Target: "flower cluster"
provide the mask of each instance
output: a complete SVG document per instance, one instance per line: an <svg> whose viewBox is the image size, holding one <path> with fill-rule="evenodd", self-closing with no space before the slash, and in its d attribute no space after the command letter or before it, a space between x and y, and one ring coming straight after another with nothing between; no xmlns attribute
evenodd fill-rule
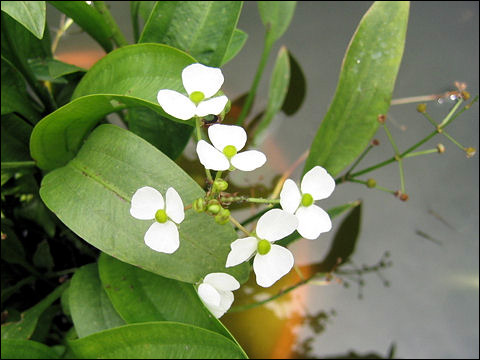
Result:
<svg viewBox="0 0 480 360"><path fill-rule="evenodd" d="M335 181L322 167L316 166L306 173L301 182L300 189L291 178L286 180L280 193L279 203L282 207L269 210L259 218L255 232L249 233L247 237L237 239L230 244L231 249L226 260L225 267L230 268L253 258L253 268L258 286L266 287L271 286L290 271L294 264L293 254L286 248L273 243L290 235L296 230L302 237L312 240L317 238L321 233L329 231L332 226L328 213L314 204L314 200L320 200L329 197L335 188ZM211 144L199 137L196 149L200 161L207 171L213 170L217 171L217 176L206 196L195 200L191 207L198 212L204 212L215 217L216 223L225 224L230 220L230 211L224 207L221 196L228 187L228 183L219 177L222 171L232 170L251 171L259 168L265 164L266 158L262 152L255 150L241 151L247 143L247 133L241 126L215 124L208 127L208 136ZM216 96L224 81L221 70L198 64L191 64L182 71L182 81L188 97L174 90L163 89L158 92L157 99L164 111L175 118L186 120L193 118L197 121L208 116L217 115L223 112L228 101L225 95ZM155 220L144 235L145 245L156 251L169 254L173 253L181 246L177 227L185 218L184 206L180 196L173 187L167 189L165 202L161 193L151 187L146 186L137 190L132 197L130 215L141 220ZM233 291L241 287L237 280L229 274L216 272L206 275L196 288L201 300L214 316L221 317L230 307L234 300Z"/></svg>

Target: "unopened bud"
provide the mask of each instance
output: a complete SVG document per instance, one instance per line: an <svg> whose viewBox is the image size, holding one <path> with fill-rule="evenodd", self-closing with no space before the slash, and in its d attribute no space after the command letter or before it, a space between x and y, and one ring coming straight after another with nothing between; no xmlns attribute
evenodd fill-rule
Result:
<svg viewBox="0 0 480 360"><path fill-rule="evenodd" d="M377 119L380 124L384 124L386 119L386 115L384 114L379 114L377 118Z"/></svg>
<svg viewBox="0 0 480 360"><path fill-rule="evenodd" d="M406 193L402 193L400 196L400 200L405 202L406 201L410 198L409 197Z"/></svg>
<svg viewBox="0 0 480 360"><path fill-rule="evenodd" d="M373 139L371 143L373 146L378 146L380 143L378 139Z"/></svg>
<svg viewBox="0 0 480 360"><path fill-rule="evenodd" d="M444 153L445 151L445 146L442 144L438 144L436 148L437 148L438 153Z"/></svg>
<svg viewBox="0 0 480 360"><path fill-rule="evenodd" d="M473 157L476 153L476 149L472 147L467 147L469 148L465 148L465 150L467 158L469 158Z"/></svg>
<svg viewBox="0 0 480 360"><path fill-rule="evenodd" d="M470 93L464 90L464 91L461 92L461 95L464 100L468 100L470 97Z"/></svg>
<svg viewBox="0 0 480 360"><path fill-rule="evenodd" d="M425 113L426 111L426 107L427 107L425 103L422 103L417 106L417 111L420 113Z"/></svg>
<svg viewBox="0 0 480 360"><path fill-rule="evenodd" d="M213 199L208 202L207 209L208 212L214 215L218 214L222 208L218 200Z"/></svg>
<svg viewBox="0 0 480 360"><path fill-rule="evenodd" d="M198 212L199 213L204 212L206 209L206 202L204 198L197 198L193 203L193 207L194 211Z"/></svg>
<svg viewBox="0 0 480 360"><path fill-rule="evenodd" d="M228 184L225 180L221 179L216 179L213 184L214 189L215 189L220 192L224 191L228 188Z"/></svg>
<svg viewBox="0 0 480 360"><path fill-rule="evenodd" d="M215 216L215 220L217 223L222 225L228 223L230 219L230 212L228 209L224 209L222 208L219 213Z"/></svg>
<svg viewBox="0 0 480 360"><path fill-rule="evenodd" d="M366 185L368 188L372 188L376 187L376 183L375 179L371 178L367 180Z"/></svg>

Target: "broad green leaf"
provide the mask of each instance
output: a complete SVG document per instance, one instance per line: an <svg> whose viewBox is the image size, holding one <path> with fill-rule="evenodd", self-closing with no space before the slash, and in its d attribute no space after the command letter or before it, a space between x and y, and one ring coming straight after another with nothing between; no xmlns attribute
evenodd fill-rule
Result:
<svg viewBox="0 0 480 360"><path fill-rule="evenodd" d="M163 277L141 269L117 260L103 253L98 262L99 275L104 288L118 313L128 323L156 321L174 321L193 325L210 330L231 338L230 334L225 328L204 306L199 298L193 285Z"/></svg>
<svg viewBox="0 0 480 360"><path fill-rule="evenodd" d="M1 1L1 10L5 12L21 24L39 39L42 39L44 32L46 20L46 6L45 1Z"/></svg>
<svg viewBox="0 0 480 360"><path fill-rule="evenodd" d="M4 359L58 359L59 357L55 350L39 342L30 340L14 339L1 339L1 358Z"/></svg>
<svg viewBox="0 0 480 360"><path fill-rule="evenodd" d="M172 159L176 159L183 151L193 131L193 127L185 124L174 122L160 115L154 111L145 107L140 108L133 108L129 109L126 118L128 123L129 130L146 140Z"/></svg>
<svg viewBox="0 0 480 360"><path fill-rule="evenodd" d="M365 149L378 127L377 116L388 112L395 81L402 57L404 47L409 11L409 2L389 2L375 2L363 17L351 41L344 59L338 84L333 101L314 138L304 170L304 174L316 165L321 165L334 177L354 160Z"/></svg>
<svg viewBox="0 0 480 360"><path fill-rule="evenodd" d="M97 332L126 324L116 312L101 284L97 268L97 264L88 264L77 270L72 278L68 293L69 301L68 301L72 319L77 333L80 338L84 337Z"/></svg>
<svg viewBox="0 0 480 360"><path fill-rule="evenodd" d="M1 129L0 133L1 141L1 155L2 169L5 164L17 162L23 162L31 160L28 146L30 135L32 131L32 126L28 124L21 118L14 114L1 116ZM2 96L3 98L3 91Z"/></svg>
<svg viewBox="0 0 480 360"><path fill-rule="evenodd" d="M235 359L246 358L246 355L240 347L225 337L214 332L190 325L172 322L148 322L150 323L131 324L97 333L81 339L70 341L69 344L75 354L80 358L105 358L109 359L126 358L145 359L149 358L166 359L208 359L212 358L223 359Z"/></svg>
<svg viewBox="0 0 480 360"><path fill-rule="evenodd" d="M140 37L139 43L153 42L166 44L182 50L188 53L204 65L216 67L221 65L233 36L239 17L243 3L242 1L158 1L153 9Z"/></svg>
<svg viewBox="0 0 480 360"><path fill-rule="evenodd" d="M297 112L301 106L304 100L306 92L306 81L305 76L302 69L300 65L289 50L290 76L290 82L288 86L288 91L286 97L282 106L282 110L286 115L290 116Z"/></svg>
<svg viewBox="0 0 480 360"><path fill-rule="evenodd" d="M94 39L99 43L106 52L110 52L113 48L112 41L112 29L105 21L101 15L93 6L89 5L84 1L49 1L49 3L67 16L73 19L76 24L78 25Z"/></svg>
<svg viewBox="0 0 480 360"><path fill-rule="evenodd" d="M280 38L288 28L295 12L296 1L258 1L258 8L263 23L266 28L270 42L274 42Z"/></svg>
<svg viewBox="0 0 480 360"><path fill-rule="evenodd" d="M51 172L43 179L40 194L45 203L72 231L95 247L120 260L166 277L192 283L196 283L207 274L213 272L229 272L243 283L248 275L248 265L225 269L225 261L230 249L229 244L238 237L230 225L217 225L212 217L187 209L185 220L179 225L180 247L174 254L166 254L153 251L145 245L143 237L153 221L137 220L130 215L130 200L136 190L144 186L152 186L165 195L167 187L174 187L180 195L185 206L192 203L196 198L203 197L204 193L194 180L166 156L148 143L132 133L113 125L102 125L94 130L80 150L76 157L65 166Z"/></svg>
<svg viewBox="0 0 480 360"><path fill-rule="evenodd" d="M67 83L67 80L61 78L65 75L71 74L77 72L85 72L86 70L76 66L55 59L49 58L44 59L33 59L28 62L30 66L37 79L43 81L48 81L56 83Z"/></svg>
<svg viewBox="0 0 480 360"><path fill-rule="evenodd" d="M266 111L260 120L255 132L255 142L263 134L270 124L273 118L281 109L287 93L290 80L290 68L289 57L287 49L282 46L279 51L275 64L270 82L268 101Z"/></svg>
<svg viewBox="0 0 480 360"><path fill-rule="evenodd" d="M30 145L31 154L40 168L50 170L64 165L75 156L85 137L100 120L107 114L130 107L146 106L163 116L172 119L170 115L163 112L156 99L157 94L160 89L170 89L185 93L181 78L182 69L196 61L186 54L169 46L157 44L140 44L123 47L112 52L95 64L85 75L74 92L73 101L62 107L41 120L33 130ZM189 123L178 120L182 124Z"/></svg>
<svg viewBox="0 0 480 360"><path fill-rule="evenodd" d="M225 65L227 63L233 59L241 50L245 44L248 37L248 34L243 31L239 29L235 29L222 61L221 66Z"/></svg>
<svg viewBox="0 0 480 360"><path fill-rule="evenodd" d="M21 320L14 322L3 324L1 328L1 338L4 339L29 339L33 333L37 325L38 320L42 314L53 302L59 298L66 287L68 283L59 286L51 293L36 305L22 313Z"/></svg>

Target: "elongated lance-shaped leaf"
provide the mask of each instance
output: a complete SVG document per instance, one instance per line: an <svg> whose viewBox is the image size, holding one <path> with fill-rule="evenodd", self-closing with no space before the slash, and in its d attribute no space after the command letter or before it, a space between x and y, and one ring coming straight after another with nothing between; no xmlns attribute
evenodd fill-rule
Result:
<svg viewBox="0 0 480 360"><path fill-rule="evenodd" d="M43 38L46 21L46 6L45 1L1 1L1 10L4 11L30 31L33 35L39 39Z"/></svg>
<svg viewBox="0 0 480 360"><path fill-rule="evenodd" d="M166 44L185 51L197 59L201 63L208 66L217 67L221 65L235 31L243 3L242 1L159 1L155 5L145 26L139 41L140 43L155 42Z"/></svg>
<svg viewBox="0 0 480 360"><path fill-rule="evenodd" d="M409 11L409 2L388 2L375 2L362 19L350 43L344 59L337 89L333 100L327 113L320 126L311 146L310 153L304 169L304 174L316 165L321 165L334 177L356 158L368 144L378 127L378 115L388 112L395 81L403 54Z"/></svg>
<svg viewBox="0 0 480 360"><path fill-rule="evenodd" d="M288 28L295 12L296 5L296 1L258 1L258 8L263 23L267 30L267 35L270 39L271 42L274 42L282 36Z"/></svg>
<svg viewBox="0 0 480 360"><path fill-rule="evenodd" d="M245 44L248 37L248 34L243 31L239 29L235 29L233 33L232 37L228 46L221 64L220 65L222 66L227 63L235 57L241 50Z"/></svg>
<svg viewBox="0 0 480 360"><path fill-rule="evenodd" d="M76 157L65 166L51 172L43 178L40 193L43 201L72 231L95 247L120 260L160 275L166 277L194 284L210 272L226 272L232 274L241 283L247 279L249 269L246 263L233 268L225 269L225 261L230 249L229 244L238 237L230 224L218 225L213 218L203 213L199 214L191 209L186 211L184 220L178 227L180 238L180 247L172 254L159 253L149 248L144 241L144 235L155 220L137 220L130 215L130 202L135 191L144 186L156 188L164 197L168 187L173 187L180 195L185 206L205 194L198 184L171 160L147 142L129 131L113 125L102 125L95 129L85 142Z"/></svg>

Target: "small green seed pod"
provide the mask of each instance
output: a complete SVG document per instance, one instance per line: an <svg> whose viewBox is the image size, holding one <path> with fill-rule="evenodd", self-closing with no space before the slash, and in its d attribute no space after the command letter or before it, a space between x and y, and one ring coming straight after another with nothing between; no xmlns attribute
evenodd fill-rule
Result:
<svg viewBox="0 0 480 360"><path fill-rule="evenodd" d="M223 225L229 222L230 218L230 212L228 209L224 209L222 208L219 213L215 216L215 221L219 224Z"/></svg>
<svg viewBox="0 0 480 360"><path fill-rule="evenodd" d="M221 210L222 208L218 200L213 199L208 202L207 209L208 212L214 215L218 214Z"/></svg>
<svg viewBox="0 0 480 360"><path fill-rule="evenodd" d="M422 103L417 106L417 111L420 113L425 113L426 111L426 104L424 103Z"/></svg>
<svg viewBox="0 0 480 360"><path fill-rule="evenodd" d="M194 211L198 212L199 213L204 212L206 209L206 202L204 198L197 198L193 203L193 207Z"/></svg>
<svg viewBox="0 0 480 360"><path fill-rule="evenodd" d="M215 189L220 192L224 191L228 188L228 184L225 180L221 179L216 179L213 184L214 189Z"/></svg>
<svg viewBox="0 0 480 360"><path fill-rule="evenodd" d="M372 178L371 178L367 180L366 185L369 188L375 188L376 186L376 180Z"/></svg>

